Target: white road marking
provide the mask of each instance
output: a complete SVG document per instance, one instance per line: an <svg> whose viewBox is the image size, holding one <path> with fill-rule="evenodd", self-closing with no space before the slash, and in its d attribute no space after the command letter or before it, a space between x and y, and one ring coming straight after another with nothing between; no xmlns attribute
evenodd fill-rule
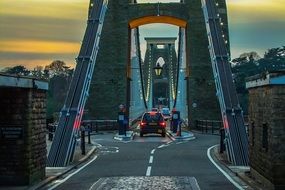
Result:
<svg viewBox="0 0 285 190"><path fill-rule="evenodd" d="M54 189L66 181L74 175L78 173L87 166L91 163L96 160L98 156L95 156L94 158L84 165L78 169L74 172L68 175L68 176L61 180L58 180L59 182L53 186L49 188L49 190L53 190Z"/></svg>
<svg viewBox="0 0 285 190"><path fill-rule="evenodd" d="M244 188L234 181L223 169L219 166L218 165L213 159L210 154L211 149L212 149L217 146L219 145L215 145L213 146L209 148L208 147L207 154L207 155L209 159L212 163L225 177L236 187L240 190L244 190Z"/></svg>
<svg viewBox="0 0 285 190"><path fill-rule="evenodd" d="M151 152L151 154L154 154L155 150L154 148Z"/></svg>
<svg viewBox="0 0 285 190"><path fill-rule="evenodd" d="M89 189L90 190L92 190L95 185L100 181L102 181L102 179L97 180L95 183L93 183Z"/></svg>
<svg viewBox="0 0 285 190"><path fill-rule="evenodd" d="M164 144L162 145L161 145L158 147L159 149L162 148L169 146L171 144Z"/></svg>
<svg viewBox="0 0 285 190"><path fill-rule="evenodd" d="M150 176L151 172L151 166L148 166L146 174L146 176Z"/></svg>
<svg viewBox="0 0 285 190"><path fill-rule="evenodd" d="M152 164L153 162L153 156L150 156L149 163Z"/></svg>

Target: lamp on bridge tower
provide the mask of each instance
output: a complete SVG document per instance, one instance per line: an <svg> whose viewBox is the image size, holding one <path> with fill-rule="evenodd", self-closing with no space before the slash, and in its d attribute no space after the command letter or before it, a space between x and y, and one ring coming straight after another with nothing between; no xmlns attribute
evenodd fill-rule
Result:
<svg viewBox="0 0 285 190"><path fill-rule="evenodd" d="M160 76L162 71L162 68L158 62L157 65L152 69L154 69L157 76Z"/></svg>

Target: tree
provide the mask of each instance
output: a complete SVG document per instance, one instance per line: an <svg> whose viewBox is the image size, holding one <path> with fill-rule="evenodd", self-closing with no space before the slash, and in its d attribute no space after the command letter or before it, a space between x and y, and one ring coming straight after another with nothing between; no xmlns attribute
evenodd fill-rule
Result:
<svg viewBox="0 0 285 190"><path fill-rule="evenodd" d="M285 46L282 47L269 49L264 55L264 58L260 59L259 61L260 67L260 71L264 72L265 71L270 71L285 70Z"/></svg>
<svg viewBox="0 0 285 190"><path fill-rule="evenodd" d="M56 60L51 63L51 64L46 66L45 69L46 70L50 71L49 72L50 77L52 77L56 75L66 75L67 72L69 68L64 61L58 60Z"/></svg>
<svg viewBox="0 0 285 190"><path fill-rule="evenodd" d="M18 75L24 76L28 76L30 73L30 71L25 67L21 65L17 65L19 66L15 66L10 68L5 68L3 71L4 73Z"/></svg>
<svg viewBox="0 0 285 190"><path fill-rule="evenodd" d="M44 75L43 71L43 67L41 66L37 66L31 71L32 75L33 76L37 78L41 78L40 79L44 78L43 73Z"/></svg>
<svg viewBox="0 0 285 190"><path fill-rule="evenodd" d="M232 70L233 76L240 102L242 106L246 114L247 112L248 98L248 92L245 86L246 80L247 77L252 76L258 74L265 73L268 71L270 71L285 70L285 46L282 47L269 49L266 53L265 51L264 57L262 59L256 52L244 53L239 56L239 57L232 60Z"/></svg>

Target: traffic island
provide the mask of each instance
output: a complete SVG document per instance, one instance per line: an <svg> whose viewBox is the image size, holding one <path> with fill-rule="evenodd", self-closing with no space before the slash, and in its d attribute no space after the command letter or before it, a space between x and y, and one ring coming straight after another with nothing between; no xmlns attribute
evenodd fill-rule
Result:
<svg viewBox="0 0 285 190"><path fill-rule="evenodd" d="M173 141L178 140L194 140L196 138L192 132L189 131L185 132L187 131L182 131L181 134L173 133L173 132L169 130L168 129L167 134Z"/></svg>
<svg viewBox="0 0 285 190"><path fill-rule="evenodd" d="M46 94L48 87L48 82L32 78L23 77L0 74L0 106L1 104L0 120L0 185L11 186L21 186L33 184L45 178L46 154L46 143L45 139L46 127Z"/></svg>
<svg viewBox="0 0 285 190"><path fill-rule="evenodd" d="M119 133L117 133L114 137L115 140L124 141L129 141L133 140L134 136L134 132L132 131L126 131L126 135L119 135Z"/></svg>

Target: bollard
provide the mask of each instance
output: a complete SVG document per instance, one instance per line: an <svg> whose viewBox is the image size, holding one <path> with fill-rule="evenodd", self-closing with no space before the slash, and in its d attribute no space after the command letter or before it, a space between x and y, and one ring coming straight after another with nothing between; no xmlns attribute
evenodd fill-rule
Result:
<svg viewBox="0 0 285 190"><path fill-rule="evenodd" d="M83 125L81 128L81 154L84 155L86 154L85 147L85 131Z"/></svg>
<svg viewBox="0 0 285 190"><path fill-rule="evenodd" d="M225 136L225 132L224 128L220 128L220 153L224 153L222 152L225 151L225 146L224 142Z"/></svg>
<svg viewBox="0 0 285 190"><path fill-rule="evenodd" d="M98 123L96 121L95 126L95 132L98 133Z"/></svg>
<svg viewBox="0 0 285 190"><path fill-rule="evenodd" d="M91 128L89 124L88 127L88 144L91 144Z"/></svg>
<svg viewBox="0 0 285 190"><path fill-rule="evenodd" d="M181 138L181 132L182 134L181 129L181 123L183 122L179 121L177 128L177 131L176 136L180 136Z"/></svg>
<svg viewBox="0 0 285 190"><path fill-rule="evenodd" d="M54 134L52 133L56 130L53 128L55 128L53 124L49 124L48 127L48 132L49 130L48 135L48 140L50 141L54 140L53 139Z"/></svg>

